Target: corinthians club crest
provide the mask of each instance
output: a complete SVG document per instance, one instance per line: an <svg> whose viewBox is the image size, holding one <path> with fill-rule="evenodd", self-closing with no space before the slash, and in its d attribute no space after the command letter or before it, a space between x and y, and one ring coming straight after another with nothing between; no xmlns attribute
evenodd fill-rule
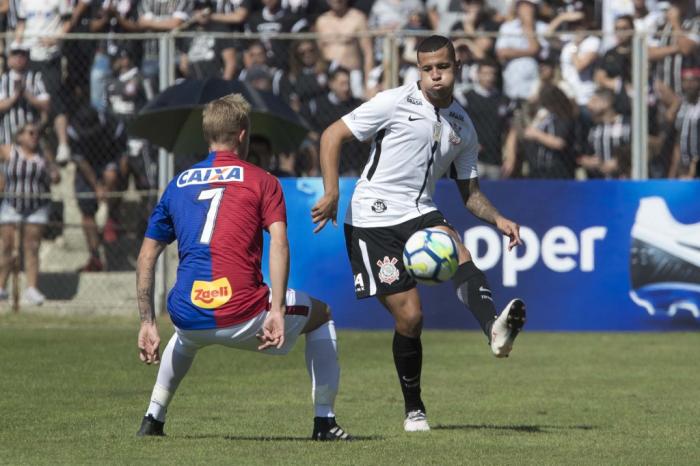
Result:
<svg viewBox="0 0 700 466"><path fill-rule="evenodd" d="M390 285L399 279L399 271L395 264L399 261L395 258L388 259L390 258L386 255L383 260L378 260L376 264L380 267L379 274L379 278L382 283L386 283Z"/></svg>

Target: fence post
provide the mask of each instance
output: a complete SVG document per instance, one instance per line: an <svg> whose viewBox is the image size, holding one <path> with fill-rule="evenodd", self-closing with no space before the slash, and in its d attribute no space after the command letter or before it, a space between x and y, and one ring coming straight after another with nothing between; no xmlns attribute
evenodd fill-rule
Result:
<svg viewBox="0 0 700 466"><path fill-rule="evenodd" d="M643 180L648 178L648 111L647 107L648 91L648 69L649 65L648 58L647 37L645 33L636 33L633 37L632 60L632 81L633 86L632 109L632 178L636 180Z"/></svg>
<svg viewBox="0 0 700 466"><path fill-rule="evenodd" d="M174 38L168 34L164 34L159 37L159 90L162 90L169 86L173 79L174 71L171 60L172 56L172 45ZM168 268L167 253L165 252L159 256L156 266L156 271L154 288L154 300L155 312L159 314L166 312L166 300ZM168 152L164 149L159 149L158 156L158 184L159 198L167 186L169 179L169 174L171 170L169 166L170 158Z"/></svg>

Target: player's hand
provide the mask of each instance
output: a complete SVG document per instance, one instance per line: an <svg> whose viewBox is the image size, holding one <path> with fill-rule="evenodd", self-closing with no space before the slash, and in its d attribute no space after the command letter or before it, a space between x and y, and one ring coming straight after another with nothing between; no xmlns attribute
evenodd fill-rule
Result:
<svg viewBox="0 0 700 466"><path fill-rule="evenodd" d="M337 226L337 211L339 194L331 192L329 193L325 193L323 197L312 207L311 214L313 223L317 225L312 232L317 233L323 229L330 219L332 222L333 226Z"/></svg>
<svg viewBox="0 0 700 466"><path fill-rule="evenodd" d="M160 361L159 347L160 343L160 339L157 326L155 322L142 322L139 333L138 338L139 357L141 361L147 364L158 364Z"/></svg>
<svg viewBox="0 0 700 466"><path fill-rule="evenodd" d="M508 247L509 252L513 248L518 245L523 245L519 235L519 230L520 226L516 223L504 217L498 217L496 221L496 226L504 235L509 237L510 241Z"/></svg>
<svg viewBox="0 0 700 466"><path fill-rule="evenodd" d="M269 311L262 328L262 333L258 334L257 337L261 343L258 347L258 350L264 350L273 347L278 349L282 347L284 343L285 326L284 315L284 311L280 309L274 309L274 305L273 308Z"/></svg>

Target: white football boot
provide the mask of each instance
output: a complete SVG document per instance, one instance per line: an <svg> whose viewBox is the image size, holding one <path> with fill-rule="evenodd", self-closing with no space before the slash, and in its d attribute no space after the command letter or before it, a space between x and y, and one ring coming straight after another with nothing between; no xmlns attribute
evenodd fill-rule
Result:
<svg viewBox="0 0 700 466"><path fill-rule="evenodd" d="M413 410L408 413L404 421L404 431L409 432L430 431L430 429L425 412L421 410Z"/></svg>
<svg viewBox="0 0 700 466"><path fill-rule="evenodd" d="M525 323L526 317L525 303L518 298L511 300L494 322L491 331L490 345L493 353L496 357L501 358L507 357L512 350L513 342Z"/></svg>

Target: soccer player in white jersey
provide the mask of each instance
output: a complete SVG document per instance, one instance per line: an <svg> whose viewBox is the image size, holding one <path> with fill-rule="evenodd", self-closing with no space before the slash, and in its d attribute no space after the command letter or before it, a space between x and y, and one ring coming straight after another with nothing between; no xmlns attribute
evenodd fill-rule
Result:
<svg viewBox="0 0 700 466"><path fill-rule="evenodd" d="M432 198L436 182L445 172L455 179L466 208L477 217L493 225L510 238L509 249L521 244L518 224L502 216L480 190L477 169L478 140L473 125L464 109L452 98L455 76L459 68L453 45L447 38L435 35L427 38L417 48L420 81L382 92L333 124L323 133L321 141L321 164L325 194L311 210L317 233L331 220L335 226L339 196L338 173L340 148L343 142L355 138L362 141L373 139L371 156L356 186L345 221L346 244L353 272L357 298L376 296L395 319L393 355L405 403L404 430L409 431L429 431L425 407L421 398L420 380L422 361L421 333L423 318L416 283L403 267L401 256L406 241L414 232L427 227L442 228L454 238L459 250L459 267L453 279L457 296L472 312L486 335L495 357L507 357L525 320L525 304L519 299L512 300L498 317L485 275L474 264L460 237L438 210Z"/></svg>

